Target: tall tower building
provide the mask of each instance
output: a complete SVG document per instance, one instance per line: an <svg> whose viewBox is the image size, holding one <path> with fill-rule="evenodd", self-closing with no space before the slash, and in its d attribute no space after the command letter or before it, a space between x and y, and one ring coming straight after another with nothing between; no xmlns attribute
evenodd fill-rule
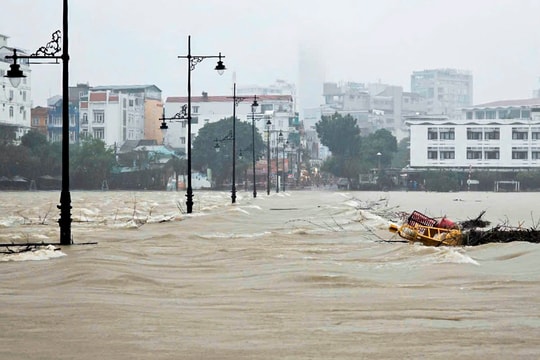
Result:
<svg viewBox="0 0 540 360"><path fill-rule="evenodd" d="M297 97L298 105L297 109L301 118L304 122L304 126L307 130L316 123L320 118L320 106L324 104L323 91L323 86L325 79L325 66L323 58L324 54L321 54L315 41L311 40L304 40L299 44L298 83L298 88Z"/></svg>
<svg viewBox="0 0 540 360"><path fill-rule="evenodd" d="M472 106L473 102L473 77L471 72L462 70L452 69L433 69L429 70L414 71L411 77L411 92L419 94L426 99L427 105L427 113L433 115L446 115L450 118L459 118L461 114L461 108Z"/></svg>

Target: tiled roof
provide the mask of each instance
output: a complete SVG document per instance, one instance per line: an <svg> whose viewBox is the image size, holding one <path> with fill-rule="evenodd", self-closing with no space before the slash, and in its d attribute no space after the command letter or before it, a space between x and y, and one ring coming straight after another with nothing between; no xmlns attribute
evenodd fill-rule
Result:
<svg viewBox="0 0 540 360"><path fill-rule="evenodd" d="M91 92L89 95L89 101L106 101L107 93L105 92Z"/></svg>

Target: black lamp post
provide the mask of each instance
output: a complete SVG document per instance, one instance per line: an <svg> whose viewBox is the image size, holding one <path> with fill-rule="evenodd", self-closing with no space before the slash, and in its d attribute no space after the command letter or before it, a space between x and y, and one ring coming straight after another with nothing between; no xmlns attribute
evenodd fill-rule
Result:
<svg viewBox="0 0 540 360"><path fill-rule="evenodd" d="M252 156L253 178L253 196L255 199L257 195L256 186L256 171L255 166L256 168L255 149L255 115L254 115L257 108L258 106L257 97L255 94L254 99L254 100L251 106L252 118Z"/></svg>
<svg viewBox="0 0 540 360"><path fill-rule="evenodd" d="M270 172L271 168L270 159L270 130L271 122L269 118L266 123L267 135L267 195L271 194L270 193Z"/></svg>
<svg viewBox="0 0 540 360"><path fill-rule="evenodd" d="M225 141L232 141L233 143L233 149L232 154L233 152L232 167L232 184L231 197L232 203L235 203L236 198L235 175L235 139L234 130L231 130L226 136L220 139L216 138L215 141L215 145L214 147L216 152L220 152L220 147L219 143ZM234 120L233 122L233 129L234 127Z"/></svg>
<svg viewBox="0 0 540 360"><path fill-rule="evenodd" d="M4 57L7 59L14 59L5 77L9 78L15 88L20 82L20 78L25 77L17 63L17 59L55 59L56 64L60 58L63 65L62 76L62 179L60 203L57 207L60 211L60 218L58 221L60 228L60 245L72 245L71 224L71 201L69 181L69 127L70 123L69 114L69 65L68 42L68 0L63 0L63 28L62 47L59 43L62 33L58 30L52 34L52 39L47 45L40 48L33 54L28 56L24 55L17 55L16 49L13 50L13 55ZM57 54L62 50L62 55Z"/></svg>
<svg viewBox="0 0 540 360"><path fill-rule="evenodd" d="M285 151L288 144L288 140L287 140L283 143L282 152L282 174L283 180L282 191L285 192L287 175L285 171Z"/></svg>
<svg viewBox="0 0 540 360"><path fill-rule="evenodd" d="M283 138L283 134L282 134L281 130L280 130L276 144L276 193L279 193L279 143L281 143Z"/></svg>
<svg viewBox="0 0 540 360"><path fill-rule="evenodd" d="M187 116L187 170L188 174L186 199L187 213L192 213L193 201L192 179L191 168L191 163L192 159L191 154L191 73L195 68L196 65L207 58L219 58L215 70L221 75L224 71L226 69L221 59L226 57L221 55L221 53L217 56L196 56L191 54L191 36L188 36L188 54L185 56L178 56L178 58L184 58L188 60L188 73L187 88L188 93Z"/></svg>

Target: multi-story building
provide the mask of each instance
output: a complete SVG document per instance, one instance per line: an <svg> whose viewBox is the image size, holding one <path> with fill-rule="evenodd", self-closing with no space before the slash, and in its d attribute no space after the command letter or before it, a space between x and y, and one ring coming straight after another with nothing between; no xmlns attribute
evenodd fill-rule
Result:
<svg viewBox="0 0 540 360"><path fill-rule="evenodd" d="M460 118L462 108L468 107L473 104L473 77L471 72L462 70L452 69L429 69L431 70L414 71L411 77L411 92L421 95L427 102L427 114L434 115L445 115L452 119Z"/></svg>
<svg viewBox="0 0 540 360"><path fill-rule="evenodd" d="M47 139L52 142L58 142L62 140L63 116L63 107L62 109L63 100L62 96L58 95L48 99L47 102L48 107L47 130ZM78 107L70 102L68 107L69 115L69 143L76 143L79 138L79 116Z"/></svg>
<svg viewBox="0 0 540 360"><path fill-rule="evenodd" d="M256 127L260 133L264 133L266 129L266 121L271 120L271 131L281 131L287 139L289 133L297 131L295 125L298 121L297 115L294 111L293 99L291 95L256 95L259 106L254 114ZM204 124L216 122L233 116L233 99L229 96L210 96L205 92L200 96L191 96L191 113L192 121L191 128L192 142ZM187 125L185 121L179 122L168 122L168 130L163 143L174 148L186 150L187 142ZM242 100L238 104L235 111L237 119L241 121L247 121L251 124L252 118L251 105L255 95L241 95ZM187 105L187 97L167 97L165 105L165 116L169 118L182 111L182 106ZM271 142L272 146L276 146L276 140L272 138Z"/></svg>
<svg viewBox="0 0 540 360"><path fill-rule="evenodd" d="M429 116L411 117L408 121L410 128L410 167L417 168L472 168L495 169L527 169L540 167L540 98L533 99L498 101L470 107L464 109L464 118L460 120L453 120L445 116Z"/></svg>
<svg viewBox="0 0 540 360"><path fill-rule="evenodd" d="M161 142L161 135L159 127L163 106L161 99L161 90L154 85L140 85L138 86L103 86L91 87L86 95L81 95L79 115L81 137L90 136L103 140L109 146L113 146L117 149L127 140L138 140L142 139L155 140Z"/></svg>
<svg viewBox="0 0 540 360"><path fill-rule="evenodd" d="M351 82L345 83L325 83L323 90L325 103L321 108L321 115L327 116L337 112L342 115L350 115L355 119L363 135L371 133L379 129L386 129L392 132L399 140L407 135L407 129L403 120L407 116L426 112L426 105L424 100L420 95L403 91L402 87L377 83L367 84Z"/></svg>
<svg viewBox="0 0 540 360"><path fill-rule="evenodd" d="M47 136L47 124L49 111L48 107L37 106L37 107L31 109L31 128L37 131L46 136Z"/></svg>
<svg viewBox="0 0 540 360"><path fill-rule="evenodd" d="M7 41L8 37L0 34L0 125L13 130L15 134L16 141L29 130L31 126L31 90L30 86L31 82L31 72L28 65L28 61L24 59L19 59L18 64L26 77L22 78L19 85L15 87L12 85L8 78L4 77L12 64L12 59L4 59L8 55L13 55L13 48L7 45ZM19 55L25 55L24 51L17 49Z"/></svg>

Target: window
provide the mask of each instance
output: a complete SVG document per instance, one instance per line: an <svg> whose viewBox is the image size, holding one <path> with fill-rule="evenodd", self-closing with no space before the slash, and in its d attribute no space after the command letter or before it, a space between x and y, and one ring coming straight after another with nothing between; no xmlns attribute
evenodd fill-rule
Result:
<svg viewBox="0 0 540 360"><path fill-rule="evenodd" d="M455 151L453 150L441 150L440 152L440 156L441 160L454 159L455 159Z"/></svg>
<svg viewBox="0 0 540 360"><path fill-rule="evenodd" d="M443 140L455 140L455 133L453 128L449 128L447 129L440 129L440 139Z"/></svg>
<svg viewBox="0 0 540 360"><path fill-rule="evenodd" d="M494 160L499 159L499 148L494 147L492 148L489 147L484 149L484 158L487 160Z"/></svg>
<svg viewBox="0 0 540 360"><path fill-rule="evenodd" d="M13 106L10 106L9 109L9 117L12 118L13 118L14 114L14 110Z"/></svg>
<svg viewBox="0 0 540 360"><path fill-rule="evenodd" d="M494 110L487 110L486 113L486 119L496 119L496 111Z"/></svg>
<svg viewBox="0 0 540 360"><path fill-rule="evenodd" d="M528 130L525 128L512 128L512 139L515 140L527 140L528 138Z"/></svg>
<svg viewBox="0 0 540 360"><path fill-rule="evenodd" d="M540 160L540 149L533 149L531 152L531 159L536 160Z"/></svg>
<svg viewBox="0 0 540 360"><path fill-rule="evenodd" d="M129 107L133 107L133 99L130 99L129 102Z"/></svg>
<svg viewBox="0 0 540 360"><path fill-rule="evenodd" d="M540 140L540 128L534 127L531 130L531 139L534 140Z"/></svg>
<svg viewBox="0 0 540 360"><path fill-rule="evenodd" d="M198 124L199 122L199 120L197 116L192 116L191 119L191 124Z"/></svg>
<svg viewBox="0 0 540 360"><path fill-rule="evenodd" d="M263 114L267 111L273 111L273 104L261 104L261 113L263 113Z"/></svg>
<svg viewBox="0 0 540 360"><path fill-rule="evenodd" d="M468 120L472 120L473 118L473 112L471 111L467 111L466 114L466 119Z"/></svg>
<svg viewBox="0 0 540 360"><path fill-rule="evenodd" d="M484 119L485 117L485 112L483 111L476 111L475 116L476 114L476 119Z"/></svg>
<svg viewBox="0 0 540 360"><path fill-rule="evenodd" d="M88 124L88 115L87 113L83 113L82 116L82 124Z"/></svg>
<svg viewBox="0 0 540 360"><path fill-rule="evenodd" d="M97 129L93 129L93 138L98 139L104 140L104 129L102 128L95 128Z"/></svg>
<svg viewBox="0 0 540 360"><path fill-rule="evenodd" d="M470 140L482 140L482 129L478 128L467 128L467 139Z"/></svg>
<svg viewBox="0 0 540 360"><path fill-rule="evenodd" d="M199 113L199 106L192 106L192 112L195 114Z"/></svg>
<svg viewBox="0 0 540 360"><path fill-rule="evenodd" d="M522 110L521 114L521 118L525 119L529 119L531 117L530 110Z"/></svg>
<svg viewBox="0 0 540 360"><path fill-rule="evenodd" d="M435 160L438 159L438 153L437 148L435 148L429 147L428 150L427 154L427 158L431 160Z"/></svg>
<svg viewBox="0 0 540 360"><path fill-rule="evenodd" d="M93 114L94 118L93 122L96 123L104 123L104 111L94 111Z"/></svg>
<svg viewBox="0 0 540 360"><path fill-rule="evenodd" d="M482 159L482 149L480 148L472 147L468 147L467 150L467 159Z"/></svg>
<svg viewBox="0 0 540 360"><path fill-rule="evenodd" d="M35 117L36 118L32 118L32 125L34 126L38 126L39 124L39 118Z"/></svg>
<svg viewBox="0 0 540 360"><path fill-rule="evenodd" d="M522 160L526 160L528 157L528 153L526 148L513 147L512 150L512 159Z"/></svg>
<svg viewBox="0 0 540 360"><path fill-rule="evenodd" d="M181 137L180 140L181 144L184 145L186 144L186 137Z"/></svg>
<svg viewBox="0 0 540 360"><path fill-rule="evenodd" d="M428 140L437 140L438 138L438 132L436 128L428 128Z"/></svg>
<svg viewBox="0 0 540 360"><path fill-rule="evenodd" d="M499 140L500 138L500 130L497 128L486 128L484 134L485 141L486 140Z"/></svg>

